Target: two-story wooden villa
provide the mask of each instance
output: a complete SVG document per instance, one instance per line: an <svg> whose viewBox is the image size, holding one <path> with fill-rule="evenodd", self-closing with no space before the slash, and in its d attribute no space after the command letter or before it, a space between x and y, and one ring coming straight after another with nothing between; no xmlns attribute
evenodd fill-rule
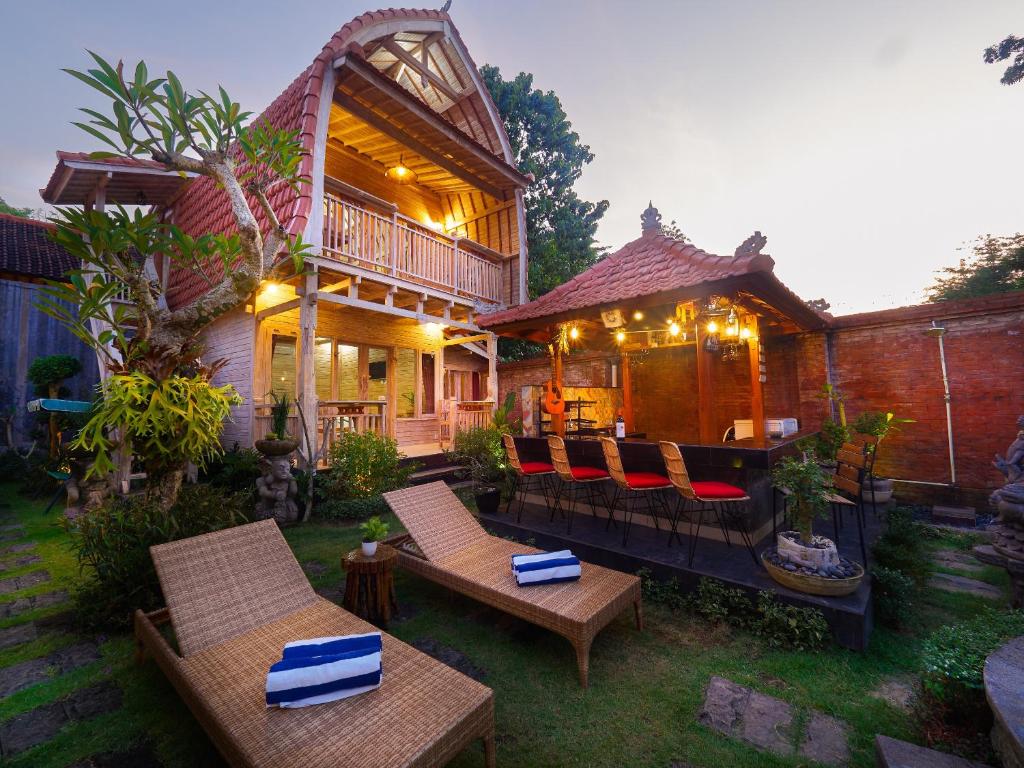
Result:
<svg viewBox="0 0 1024 768"><path fill-rule="evenodd" d="M517 171L501 119L460 36L444 10L387 10L363 14L339 29L307 69L259 117L278 127L297 130L306 151L302 169L311 181L298 196L284 186L272 201L285 228L314 245L304 274L267 282L251 301L217 320L204 334L209 358L228 360L218 382L233 384L245 400L225 429L224 443L248 446L269 431L268 395L276 391L299 399L308 417L317 412L318 433L370 429L394 436L409 454L435 452L455 427L488 418L497 394L496 337L477 328L477 315L519 303L525 295L527 261L523 190L530 180ZM171 220L191 233L230 230L232 220L225 196L208 177L184 180L178 193L162 197L161 206ZM210 285L193 273L168 271L155 264L172 309L195 300ZM101 177L107 190L141 170L128 164ZM84 170L66 167L62 190L74 188L75 173L87 181ZM77 200L64 196L64 202L89 202L88 183ZM51 180L50 201L57 202Z"/></svg>

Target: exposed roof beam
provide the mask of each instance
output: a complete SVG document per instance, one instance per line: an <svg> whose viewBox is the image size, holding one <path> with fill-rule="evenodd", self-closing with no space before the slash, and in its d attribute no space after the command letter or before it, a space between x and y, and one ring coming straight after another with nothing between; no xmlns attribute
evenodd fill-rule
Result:
<svg viewBox="0 0 1024 768"><path fill-rule="evenodd" d="M503 198L502 191L423 143L395 125L387 118L379 115L350 96L341 92L336 92L335 100L340 106L368 124L397 141L436 165L448 171L453 175L480 189L496 199Z"/></svg>
<svg viewBox="0 0 1024 768"><path fill-rule="evenodd" d="M449 231L460 227L485 217L505 210L515 205L516 201L513 199L484 209L470 216L455 220L451 225L446 228Z"/></svg>
<svg viewBox="0 0 1024 768"><path fill-rule="evenodd" d="M460 147L472 152L492 168L520 187L529 186L530 180L502 158L495 155L461 131L420 101L411 97L400 85L382 75L375 67L356 57L344 56L335 60L334 65L357 75L369 84L389 95L417 117L426 122Z"/></svg>

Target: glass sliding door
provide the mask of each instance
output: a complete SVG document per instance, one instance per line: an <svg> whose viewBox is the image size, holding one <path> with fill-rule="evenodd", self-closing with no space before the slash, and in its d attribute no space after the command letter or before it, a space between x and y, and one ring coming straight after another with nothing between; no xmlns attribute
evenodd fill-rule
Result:
<svg viewBox="0 0 1024 768"><path fill-rule="evenodd" d="M421 380L420 396L421 406L421 414L426 415L432 415L436 413L435 373L436 359L434 353L423 352L420 356Z"/></svg>
<svg viewBox="0 0 1024 768"><path fill-rule="evenodd" d="M368 347L369 370L367 400L385 400L387 395L387 379L388 375L387 356L387 350L382 348Z"/></svg>
<svg viewBox="0 0 1024 768"><path fill-rule="evenodd" d="M316 338L314 352L314 365L316 393L318 400L327 401L335 399L333 391L333 356L334 344L331 338Z"/></svg>
<svg viewBox="0 0 1024 768"><path fill-rule="evenodd" d="M337 343L337 376L338 382L337 391L339 400L361 400L360 394L359 373L359 346Z"/></svg>
<svg viewBox="0 0 1024 768"><path fill-rule="evenodd" d="M297 376L296 337L274 334L272 338L271 363L271 380L270 384L271 392L279 396L286 395L290 398L294 398L297 393L296 386Z"/></svg>
<svg viewBox="0 0 1024 768"><path fill-rule="evenodd" d="M397 385L397 409L396 414L398 418L407 418L416 416L416 397L417 393L416 380L416 351L412 349L398 348L396 358L395 374Z"/></svg>

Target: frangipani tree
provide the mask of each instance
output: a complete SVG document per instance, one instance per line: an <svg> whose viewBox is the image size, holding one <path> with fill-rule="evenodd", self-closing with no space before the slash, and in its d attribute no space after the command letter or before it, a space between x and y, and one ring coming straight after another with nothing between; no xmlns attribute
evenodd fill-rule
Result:
<svg viewBox="0 0 1024 768"><path fill-rule="evenodd" d="M187 91L172 71L151 80L146 64L141 60L127 77L123 61L113 65L92 52L95 69L66 71L111 101L108 110L81 109L90 119L74 124L109 147L94 157L150 158L175 171L210 177L227 198L236 231L189 234L155 214L117 208L109 211L58 209L54 239L84 264L65 284L51 283L41 307L95 349L111 374L104 387L102 404L77 439L78 446L97 452L94 473L112 469L113 427L145 460L150 489L168 506L174 502L187 461L202 464L218 451L222 423L237 396L230 387L213 387L209 381L219 364L200 363L199 333L218 317L246 300L282 262L301 272L306 244L286 232L267 196L272 186L284 184L299 194L302 147L296 134L250 118L222 87L214 94ZM172 268L198 274L207 284L207 292L189 305L170 309L146 266L148 258L161 255ZM255 212L260 209L268 225L262 231Z"/></svg>

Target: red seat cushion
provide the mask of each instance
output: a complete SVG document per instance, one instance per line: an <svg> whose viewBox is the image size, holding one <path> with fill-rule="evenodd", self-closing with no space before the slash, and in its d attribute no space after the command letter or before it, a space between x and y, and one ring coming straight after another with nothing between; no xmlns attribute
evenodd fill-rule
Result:
<svg viewBox="0 0 1024 768"><path fill-rule="evenodd" d="M627 472L625 475L626 481L630 488L637 489L645 489L667 487L671 486L670 480L666 477L656 473L650 472Z"/></svg>
<svg viewBox="0 0 1024 768"><path fill-rule="evenodd" d="M594 467L586 466L577 466L571 468L572 475L575 480L584 481L610 478L609 474L606 470Z"/></svg>
<svg viewBox="0 0 1024 768"><path fill-rule="evenodd" d="M745 498L748 494L742 489L724 482L714 481L697 481L691 483L694 493L699 497L703 499L720 499L725 500L732 499Z"/></svg>
<svg viewBox="0 0 1024 768"><path fill-rule="evenodd" d="M521 466L523 474L527 475L553 472L554 468L552 464L544 462L522 462Z"/></svg>

